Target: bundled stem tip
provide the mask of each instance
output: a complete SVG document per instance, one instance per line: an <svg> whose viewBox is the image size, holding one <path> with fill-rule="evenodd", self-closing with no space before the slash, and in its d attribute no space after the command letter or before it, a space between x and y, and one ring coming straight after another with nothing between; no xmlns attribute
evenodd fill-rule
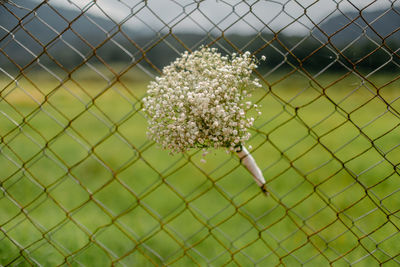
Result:
<svg viewBox="0 0 400 267"><path fill-rule="evenodd" d="M260 169L252 156L244 146L240 146L238 150L236 150L237 155L241 161L241 162L252 175L254 180L264 193L264 194L268 195L269 194L266 188L266 182Z"/></svg>

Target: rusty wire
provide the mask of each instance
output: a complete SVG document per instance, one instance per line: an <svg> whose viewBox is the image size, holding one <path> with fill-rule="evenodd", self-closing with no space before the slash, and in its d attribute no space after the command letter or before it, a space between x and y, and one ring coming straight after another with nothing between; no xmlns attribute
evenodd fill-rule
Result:
<svg viewBox="0 0 400 267"><path fill-rule="evenodd" d="M50 1L26 5L13 1L1 1L0 11L16 23L0 26L0 211L0 266L82 265L167 266L246 266L351 265L370 266L387 264L394 266L400 264L400 241L399 112L399 49L389 42L397 36L400 28L384 35L374 29L374 25L390 12L400 15L396 1L386 1L386 10L368 22L363 15L377 0L360 7L349 1L329 1L335 8L323 18L315 19L307 14L319 1L304 6L300 1L216 1L226 11L221 18L213 18L202 5L213 1L169 1L179 13L167 20L151 5L152 1L121 1L114 3L130 11L119 22L103 7L101 1L88 1L84 4L69 2L76 14L71 18ZM252 130L252 152L264 172L271 194L269 198L262 196L235 157L216 152L206 165L199 163L200 150L171 158L145 137L146 122L141 107L145 84L159 73L162 66L151 55L162 44L175 58L182 51L195 49L202 44L215 46L225 53L242 52L250 48L255 56L276 54L282 58L276 65L260 68L256 74L263 82L263 89L255 94L255 101L267 108ZM347 17L347 22L333 32L325 32L322 23L337 14L348 16L341 6L345 2L358 12L357 17ZM189 42L177 29L185 20L201 30L201 39ZM92 41L74 24L81 19L89 21L93 30L102 32L103 39ZM347 44L339 45L332 40L354 24L362 32ZM294 43L287 42L284 35L294 24L300 24L309 31ZM243 43L237 43L230 34L240 22L254 33ZM362 38L375 47L355 60L348 53ZM131 19L142 25L150 32L144 42L125 27ZM359 67L378 52L389 58L374 70ZM116 63L101 54L108 45L114 45L125 60ZM256 12L260 5L279 6L276 16L266 19ZM317 56L331 59L317 70L309 69L307 63ZM79 59L71 65L57 55L64 50L72 50ZM45 8L65 26L56 28L40 14ZM112 24L105 27L90 15L92 8L102 13ZM309 39L318 44L305 56L299 56L298 51ZM297 17L287 10L290 5L299 5L305 12ZM278 28L272 26L281 15L289 19L289 23ZM50 32L47 37L37 36L31 25ZM150 16L162 26L150 25L144 16ZM17 48L26 55L21 58L10 50ZM68 34L75 36L75 44L65 38ZM373 30L377 38L368 36L367 30ZM29 38L29 42L20 41L22 37ZM260 39L263 44L252 47ZM340 71L330 71L335 65Z"/></svg>

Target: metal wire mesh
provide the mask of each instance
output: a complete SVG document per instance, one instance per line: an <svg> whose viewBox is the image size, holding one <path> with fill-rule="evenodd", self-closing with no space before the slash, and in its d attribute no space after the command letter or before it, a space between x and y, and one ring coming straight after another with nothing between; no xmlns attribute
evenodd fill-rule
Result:
<svg viewBox="0 0 400 267"><path fill-rule="evenodd" d="M400 264L399 92L399 25L382 32L376 29L386 16L400 17L397 1L371 1L355 4L350 1L216 1L212 0L198 1L111 1L113 9L107 8L107 1L68 1L68 11L51 1L33 2L2 1L0 5L0 197L0 266L104 266L108 265L135 266L171 265L180 266L248 266L347 265L368 266L380 265L395 266ZM186 50L194 50L202 44L214 46L226 53L250 51L257 57L265 55L268 62L255 73L263 81L263 88L254 93L253 99L263 106L263 114L252 130L251 152L263 171L271 196L264 197L236 157L221 151L212 151L203 165L200 150L172 157L146 138L146 123L141 104L148 82L158 74L163 66ZM333 31L323 25L338 14L346 20ZM383 7L371 20L365 14L379 4ZM325 4L327 13L311 16ZM305 34L290 37L300 26ZM265 9L275 10L274 15L266 17ZM350 39L345 38L346 29L351 29ZM105 22L92 14L108 18ZM122 11L117 17L114 10Z"/></svg>

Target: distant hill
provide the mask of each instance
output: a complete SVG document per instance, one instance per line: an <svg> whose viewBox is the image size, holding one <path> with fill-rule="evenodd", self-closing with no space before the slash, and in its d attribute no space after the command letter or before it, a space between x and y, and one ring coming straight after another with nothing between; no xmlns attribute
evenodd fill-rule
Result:
<svg viewBox="0 0 400 267"><path fill-rule="evenodd" d="M344 45L352 41L360 36L366 36L361 39L365 40L367 37L380 42L384 39L388 41L400 40L400 7L396 5L393 9L383 10L341 13L338 11L330 18L321 24L319 29L314 30L313 34L323 41L327 41L326 35L330 37L333 44L340 45Z"/></svg>
<svg viewBox="0 0 400 267"><path fill-rule="evenodd" d="M37 9L36 13L30 13L29 16L27 10L18 8L11 5L7 5L7 8L0 8L0 40L6 35L8 31L19 28L20 21L17 17L21 19L22 24L26 30L37 38L41 42L46 44L55 37L57 36L56 31L60 33L64 31L70 24L72 29L83 36L98 37L105 34L98 28L100 27L107 31L117 28L117 25L110 20L105 18L101 18L87 13L83 14L78 10L51 7L47 4L43 4ZM31 9L37 7L38 3L27 1L23 4L27 9ZM12 32L18 34L17 30L16 32Z"/></svg>
<svg viewBox="0 0 400 267"><path fill-rule="evenodd" d="M35 13L28 13L27 10L18 8L8 4L4 7L0 6L0 48L12 58L16 62L22 66L28 63L35 58L32 54L38 55L42 52L45 45L49 54L56 57L64 54L68 60L80 57L78 53L74 52L72 47L79 47L79 52L84 55L91 52L91 46L96 47L107 38L106 32L117 32L118 26L110 20L105 19L88 14L83 14L78 10L55 8L45 4L41 5ZM39 4L30 1L26 1L23 6L32 9Z"/></svg>

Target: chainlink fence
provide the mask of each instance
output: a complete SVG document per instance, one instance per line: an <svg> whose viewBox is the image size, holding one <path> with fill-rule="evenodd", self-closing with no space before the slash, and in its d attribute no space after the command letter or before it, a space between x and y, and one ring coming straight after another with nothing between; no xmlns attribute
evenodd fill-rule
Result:
<svg viewBox="0 0 400 267"><path fill-rule="evenodd" d="M0 266L7 266L300 266L379 266L398 266L400 262L400 118L399 5L397 1L347 1L197 0L29 1L12 0L0 3ZM143 113L141 100L145 95L147 83L158 75L163 66L187 50L194 50L203 44L216 47L223 53L250 51L257 57L264 55L268 58L255 73L264 85L251 98L261 105L262 114L251 131L251 152L265 175L271 196L264 196L236 157L221 151L210 150L205 163L201 161L202 151L194 150L182 155L171 156L146 138L147 123Z"/></svg>

